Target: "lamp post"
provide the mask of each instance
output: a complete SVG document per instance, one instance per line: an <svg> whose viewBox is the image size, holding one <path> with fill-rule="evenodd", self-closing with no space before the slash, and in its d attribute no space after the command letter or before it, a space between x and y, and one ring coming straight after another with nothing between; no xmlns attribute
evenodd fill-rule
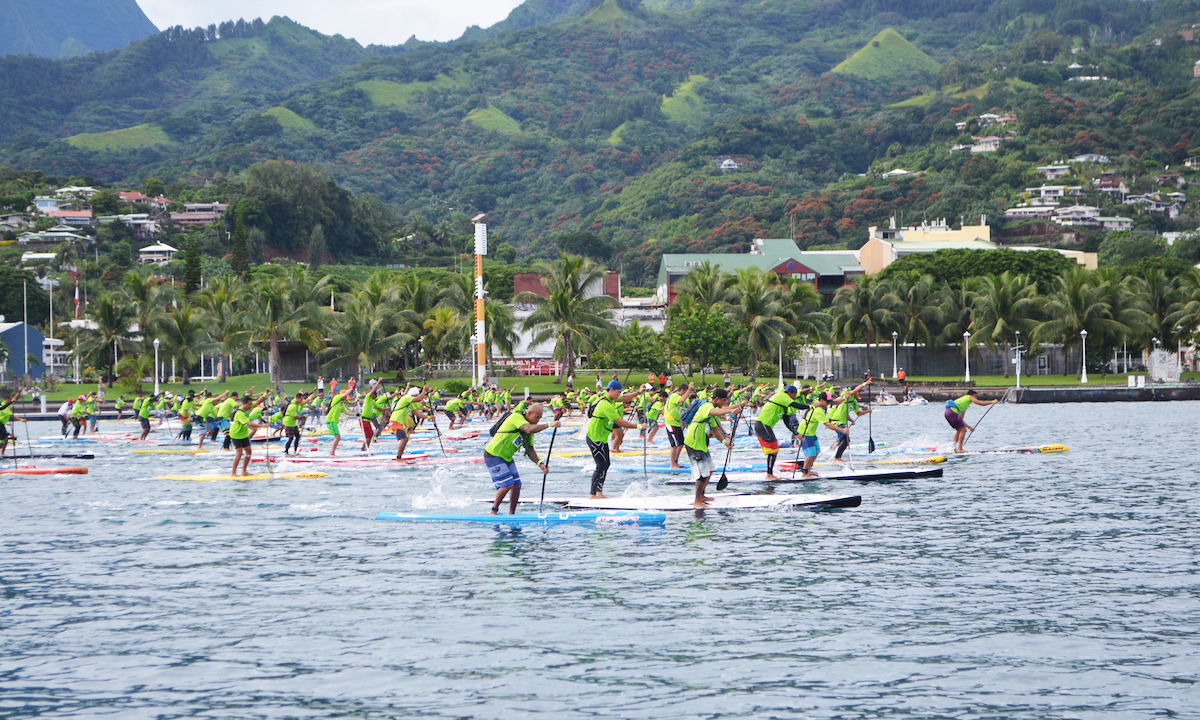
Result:
<svg viewBox="0 0 1200 720"><path fill-rule="evenodd" d="M1022 367L1021 358L1022 354L1021 333L1018 329L1016 332L1016 359L1015 363L1016 367L1016 386L1019 390L1021 386L1021 371Z"/></svg>
<svg viewBox="0 0 1200 720"><path fill-rule="evenodd" d="M893 361L892 378L894 379L898 377L897 357L897 344L898 334L897 330L892 332L893 346Z"/></svg>
<svg viewBox="0 0 1200 720"><path fill-rule="evenodd" d="M779 385L782 389L784 385L783 380L783 350L784 338L783 334L780 334L779 357Z"/></svg>
<svg viewBox="0 0 1200 720"><path fill-rule="evenodd" d="M1086 367L1086 340L1088 333L1086 330L1080 330L1082 358L1081 377L1081 384L1087 384L1088 382Z"/></svg>
<svg viewBox="0 0 1200 720"><path fill-rule="evenodd" d="M160 343L159 339L155 338L153 344L155 353L154 376L154 394L158 395L160 391L159 374L159 349Z"/></svg>
<svg viewBox="0 0 1200 720"><path fill-rule="evenodd" d="M1182 379L1183 367L1182 344L1182 333L1183 329L1182 326L1176 326L1175 331L1177 335L1177 356L1178 374L1181 381Z"/></svg>
<svg viewBox="0 0 1200 720"><path fill-rule="evenodd" d="M969 331L964 331L963 336L965 361L966 359L964 382L970 382L971 380L970 374L969 351L969 338L970 334Z"/></svg>

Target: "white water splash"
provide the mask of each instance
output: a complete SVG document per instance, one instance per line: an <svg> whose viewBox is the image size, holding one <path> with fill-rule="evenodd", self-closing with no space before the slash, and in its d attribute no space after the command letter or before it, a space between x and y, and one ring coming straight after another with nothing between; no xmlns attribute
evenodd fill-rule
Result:
<svg viewBox="0 0 1200 720"><path fill-rule="evenodd" d="M471 495L453 493L451 489L454 476L448 468L440 467L433 472L430 481L430 492L424 495L414 495L412 501L412 509L423 509L453 507L463 507L473 505L474 501Z"/></svg>

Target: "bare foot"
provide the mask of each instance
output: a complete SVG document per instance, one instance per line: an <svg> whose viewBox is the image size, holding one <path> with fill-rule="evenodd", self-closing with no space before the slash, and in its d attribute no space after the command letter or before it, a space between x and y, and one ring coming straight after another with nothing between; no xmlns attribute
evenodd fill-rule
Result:
<svg viewBox="0 0 1200 720"><path fill-rule="evenodd" d="M693 507L696 509L704 509L708 508L707 502L699 501L698 502L694 502Z"/></svg>
<svg viewBox="0 0 1200 720"><path fill-rule="evenodd" d="M709 496L704 496L703 499L704 502L710 502L714 500L714 498Z"/></svg>
<svg viewBox="0 0 1200 720"><path fill-rule="evenodd" d="M608 499L608 497L602 493L596 493L589 496L589 499Z"/></svg>
<svg viewBox="0 0 1200 720"><path fill-rule="evenodd" d="M817 473L813 472L809 471L811 472L804 472L802 475L803 478L815 478L820 477Z"/></svg>
<svg viewBox="0 0 1200 720"><path fill-rule="evenodd" d="M681 466L677 465L670 465L670 469L673 470L679 470L683 469Z"/></svg>
<svg viewBox="0 0 1200 720"><path fill-rule="evenodd" d="M777 477L772 474L767 474L765 478L766 481L778 481L780 478Z"/></svg>

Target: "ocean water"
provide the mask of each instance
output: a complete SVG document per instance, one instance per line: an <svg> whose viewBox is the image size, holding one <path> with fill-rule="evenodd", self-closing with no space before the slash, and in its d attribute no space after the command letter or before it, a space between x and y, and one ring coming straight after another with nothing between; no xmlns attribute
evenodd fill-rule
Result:
<svg viewBox="0 0 1200 720"><path fill-rule="evenodd" d="M155 481L158 473L225 471L224 455L131 455L129 444L49 445L47 451L96 451L96 461L38 460L38 465L87 464L89 476L0 477L0 717L239 718L1127 718L1200 716L1200 603L1197 441L1200 403L997 406L967 446L979 449L1059 441L1073 450L1057 455L977 455L947 464L944 478L891 483L816 482L778 490L862 494L861 508L831 512L714 512L674 514L659 528L557 526L533 528L375 522L378 510L485 511L491 489L481 464L406 469L323 467L327 478L238 482ZM872 437L889 445L949 443L941 406L882 408L872 420ZM554 460L548 495L585 494L590 463L580 457ZM608 493L687 491L659 486L666 476L613 472ZM523 462L527 498L540 490L540 472ZM563 432L556 450L583 449ZM32 437L53 431L51 424L34 424ZM477 453L481 441L466 441L462 453ZM746 448L735 459L762 457Z"/></svg>

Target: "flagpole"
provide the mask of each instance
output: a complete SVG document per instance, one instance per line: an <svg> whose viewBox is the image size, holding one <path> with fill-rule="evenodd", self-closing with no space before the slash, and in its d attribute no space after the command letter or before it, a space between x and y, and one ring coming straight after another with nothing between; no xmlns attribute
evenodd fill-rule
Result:
<svg viewBox="0 0 1200 720"><path fill-rule="evenodd" d="M24 330L24 359L23 366L25 371L24 374L32 377L28 367L30 354L28 344L29 335L28 334L28 304L27 281L23 281L23 308L24 318L23 322Z"/></svg>

